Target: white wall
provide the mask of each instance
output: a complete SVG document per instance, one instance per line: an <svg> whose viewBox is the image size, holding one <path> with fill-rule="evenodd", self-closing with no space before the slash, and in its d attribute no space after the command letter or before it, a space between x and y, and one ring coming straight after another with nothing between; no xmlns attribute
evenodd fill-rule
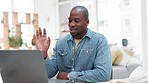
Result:
<svg viewBox="0 0 148 83"><path fill-rule="evenodd" d="M148 39L147 41L148 36L147 31L148 33L147 26L148 21L147 23L147 21L148 17L147 19L148 11L147 13L148 9L147 4L148 4L147 0L141 0L141 15L142 19L141 17L142 21L142 58L144 65L145 68L148 69L148 59L147 61L148 57L148 51L147 53L148 49Z"/></svg>
<svg viewBox="0 0 148 83"><path fill-rule="evenodd" d="M51 43L54 43L55 38L56 40L57 35L56 31L57 29L55 28L57 28L56 24L57 22L56 15L57 17L56 12L56 7L55 3L56 5L56 0L34 0L35 2L35 12L39 14L39 27L44 28L46 28L47 31L47 35L50 36L51 40ZM50 44L52 45L49 47L53 48L54 44Z"/></svg>

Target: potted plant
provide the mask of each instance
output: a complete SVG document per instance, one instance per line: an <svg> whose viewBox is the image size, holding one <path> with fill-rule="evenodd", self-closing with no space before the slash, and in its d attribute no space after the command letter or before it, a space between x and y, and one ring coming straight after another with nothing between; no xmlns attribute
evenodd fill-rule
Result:
<svg viewBox="0 0 148 83"><path fill-rule="evenodd" d="M23 41L21 37L13 36L9 36L9 46L13 48L17 48L21 46L23 43Z"/></svg>

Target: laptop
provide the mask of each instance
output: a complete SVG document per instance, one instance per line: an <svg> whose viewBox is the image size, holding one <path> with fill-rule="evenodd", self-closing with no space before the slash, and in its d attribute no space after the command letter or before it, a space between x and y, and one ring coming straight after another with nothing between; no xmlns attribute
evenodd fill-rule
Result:
<svg viewBox="0 0 148 83"><path fill-rule="evenodd" d="M60 80L52 79L48 79L46 70L44 60L42 56L42 55L41 51L37 50L0 50L0 71L3 83L65 83L69 81L65 80Z"/></svg>
<svg viewBox="0 0 148 83"><path fill-rule="evenodd" d="M2 77L3 83L48 83L48 79L47 74L45 67L44 61L42 56L41 51L37 50L0 50L0 72Z"/></svg>

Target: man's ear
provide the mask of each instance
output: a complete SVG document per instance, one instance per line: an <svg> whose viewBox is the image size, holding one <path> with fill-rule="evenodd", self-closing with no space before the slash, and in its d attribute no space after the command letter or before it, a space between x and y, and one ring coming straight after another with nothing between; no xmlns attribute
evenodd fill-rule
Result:
<svg viewBox="0 0 148 83"><path fill-rule="evenodd" d="M89 24L89 20L85 21Z"/></svg>
<svg viewBox="0 0 148 83"><path fill-rule="evenodd" d="M89 20L87 20L87 24L89 24Z"/></svg>

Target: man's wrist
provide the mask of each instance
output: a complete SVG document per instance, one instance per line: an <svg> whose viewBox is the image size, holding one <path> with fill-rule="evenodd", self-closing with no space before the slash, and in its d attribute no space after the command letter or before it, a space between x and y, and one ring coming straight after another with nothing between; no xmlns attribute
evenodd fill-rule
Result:
<svg viewBox="0 0 148 83"><path fill-rule="evenodd" d="M46 59L48 55L47 51L42 51L43 58Z"/></svg>
<svg viewBox="0 0 148 83"><path fill-rule="evenodd" d="M59 79L65 80L69 80L68 75L68 73L66 72L60 72L58 73L56 78Z"/></svg>
<svg viewBox="0 0 148 83"><path fill-rule="evenodd" d="M44 58L44 61L46 59L48 55L47 54Z"/></svg>

